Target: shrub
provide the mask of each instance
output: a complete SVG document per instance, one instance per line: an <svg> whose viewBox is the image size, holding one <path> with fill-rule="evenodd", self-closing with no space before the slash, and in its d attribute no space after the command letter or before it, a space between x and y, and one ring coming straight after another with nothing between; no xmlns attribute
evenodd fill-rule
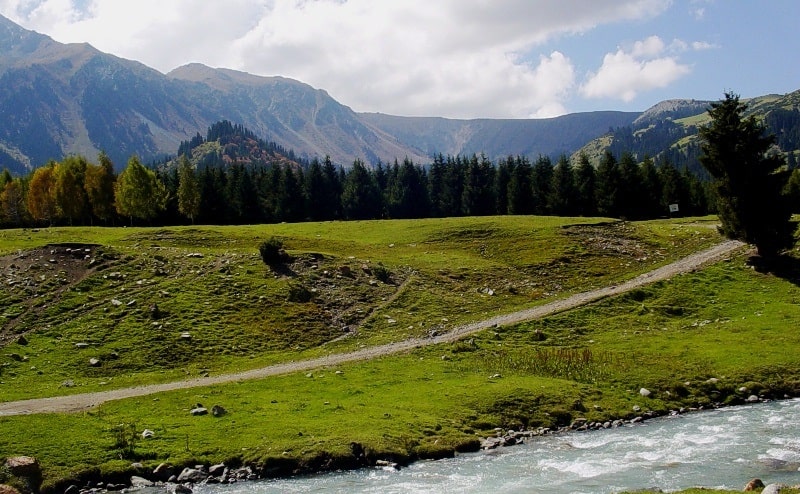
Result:
<svg viewBox="0 0 800 494"><path fill-rule="evenodd" d="M287 256L283 246L282 240L274 236L261 243L259 247L259 251L263 262L268 265L278 264L284 261Z"/></svg>
<svg viewBox="0 0 800 494"><path fill-rule="evenodd" d="M377 265L371 268L372 272L376 279L384 283L389 283L390 279L391 273L386 267L381 264L377 264Z"/></svg>

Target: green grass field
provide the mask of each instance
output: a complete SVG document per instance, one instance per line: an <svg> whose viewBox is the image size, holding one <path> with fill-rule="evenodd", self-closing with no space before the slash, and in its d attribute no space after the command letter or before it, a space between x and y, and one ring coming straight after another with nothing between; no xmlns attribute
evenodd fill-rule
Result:
<svg viewBox="0 0 800 494"><path fill-rule="evenodd" d="M719 241L709 219L623 223L584 219L512 217L212 228L43 230L0 232L0 252L11 254L52 243L78 242L104 245L108 263L62 292L32 288L36 296L5 290L0 303L6 337L25 333L26 346L7 339L0 360L0 400L5 401L173 380L208 372L215 374L393 341L545 302L572 293L619 282ZM466 340L368 361L231 385L191 389L113 402L81 414L20 416L0 418L0 457L26 453L38 457L44 465L47 489L86 474L130 472L130 464L248 462L266 469L334 467L348 457L352 441L364 445L371 455L402 460L443 456L472 448L496 427L556 427L580 417L593 421L634 416L633 407L662 412L686 406L738 403L754 392L777 397L800 392L799 290L795 277L761 273L749 267L744 253L712 267L541 320L484 331ZM275 275L258 258L258 244L271 236L279 236L296 260L289 275ZM227 415L194 417L187 412L196 404L224 406ZM299 283L316 295L311 302L289 302L286 293ZM389 283L377 282L366 273L379 264L391 272ZM153 430L156 437L122 446L145 428ZM165 315L155 320L146 308L155 303ZM102 359L99 368L86 364L93 354ZM191 343L179 341L182 331L192 332ZM638 394L642 386L653 392L648 399Z"/></svg>

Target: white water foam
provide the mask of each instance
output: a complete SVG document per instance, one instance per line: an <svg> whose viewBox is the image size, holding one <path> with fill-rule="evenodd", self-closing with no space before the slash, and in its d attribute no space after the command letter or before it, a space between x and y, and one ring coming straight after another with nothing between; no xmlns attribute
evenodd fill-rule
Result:
<svg viewBox="0 0 800 494"><path fill-rule="evenodd" d="M656 487L666 490L677 490L697 486L740 490L752 477L760 477L766 482L800 483L800 399L710 411L648 421L642 425L537 438L524 445L483 453L460 455L454 459L420 462L398 471L371 469L280 480L243 483L230 486L201 486L194 491L198 494L344 493L365 493L386 494L443 492L448 493L502 493L597 494Z"/></svg>

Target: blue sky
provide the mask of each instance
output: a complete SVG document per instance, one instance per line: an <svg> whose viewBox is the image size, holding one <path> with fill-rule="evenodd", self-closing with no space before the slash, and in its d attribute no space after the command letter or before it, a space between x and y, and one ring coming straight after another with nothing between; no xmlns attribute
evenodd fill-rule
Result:
<svg viewBox="0 0 800 494"><path fill-rule="evenodd" d="M747 97L771 93L785 93L800 89L800 0L227 0L223 2L193 0L0 0L0 13L27 28L52 36L60 42L89 42L100 50L144 63L165 73L185 63L196 62L268 76L278 75L297 79L325 91L355 110L414 116L440 116L454 118L536 118L590 110L644 110L661 100L674 98L719 99L726 90Z"/></svg>

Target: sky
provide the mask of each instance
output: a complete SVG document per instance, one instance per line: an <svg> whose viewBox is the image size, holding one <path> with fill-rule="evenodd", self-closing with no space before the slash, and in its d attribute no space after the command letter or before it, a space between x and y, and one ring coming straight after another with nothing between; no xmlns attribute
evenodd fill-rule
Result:
<svg viewBox="0 0 800 494"><path fill-rule="evenodd" d="M102 51L141 62L164 73L182 65L195 62L267 76L287 76L328 92L332 97L356 111L409 116L435 116L453 118L547 118L568 113L601 110L642 111L663 100L677 98L718 100L728 91L747 97L800 90L800 0L224 0L0 0L0 13L24 27L48 35L61 43L87 42Z"/></svg>

